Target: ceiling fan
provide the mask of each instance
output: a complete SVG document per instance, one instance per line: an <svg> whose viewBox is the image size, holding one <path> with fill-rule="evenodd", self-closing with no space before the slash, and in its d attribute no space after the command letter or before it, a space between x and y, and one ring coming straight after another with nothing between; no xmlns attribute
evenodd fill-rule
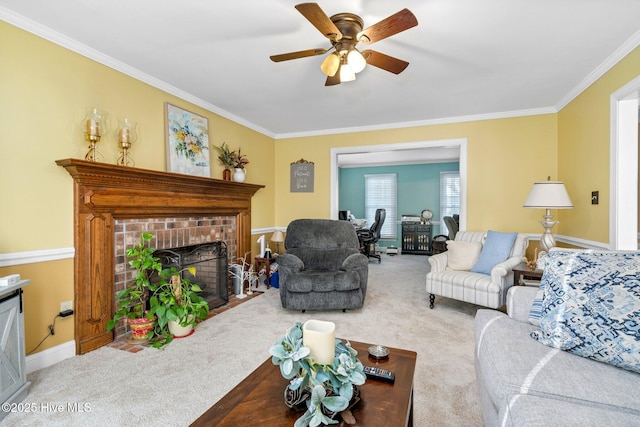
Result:
<svg viewBox="0 0 640 427"><path fill-rule="evenodd" d="M341 13L328 17L317 3L302 3L294 7L326 37L330 40L332 46L328 48L318 48L270 56L271 61L278 62L312 56L321 55L329 51L334 50L321 64L321 69L327 77L325 85L329 86L355 80L355 74L363 70L367 64L377 67L395 74L401 73L410 63L367 48L361 52L356 49L356 45L374 43L418 25L416 17L406 8L363 30L364 22L359 16L351 13Z"/></svg>

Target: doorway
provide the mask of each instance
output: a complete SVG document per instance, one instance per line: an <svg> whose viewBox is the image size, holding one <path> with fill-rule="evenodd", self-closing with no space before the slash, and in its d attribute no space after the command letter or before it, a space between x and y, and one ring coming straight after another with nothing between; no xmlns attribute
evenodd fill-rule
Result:
<svg viewBox="0 0 640 427"><path fill-rule="evenodd" d="M610 209L609 248L613 250L638 250L638 135L640 84L640 75L611 95L610 132Z"/></svg>
<svg viewBox="0 0 640 427"><path fill-rule="evenodd" d="M409 150L424 150L426 154L431 150L443 148L456 148L459 152L460 194L460 229L466 229L467 185L467 138L427 141L408 143L384 144L379 145L363 146L341 147L331 149L330 190L330 218L334 219L338 219L339 194L339 155L351 155L360 153L365 154L370 153Z"/></svg>

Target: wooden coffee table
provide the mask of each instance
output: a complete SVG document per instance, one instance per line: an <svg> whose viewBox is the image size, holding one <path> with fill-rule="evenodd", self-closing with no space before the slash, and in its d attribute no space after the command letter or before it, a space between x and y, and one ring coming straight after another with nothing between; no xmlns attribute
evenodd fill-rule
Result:
<svg viewBox="0 0 640 427"><path fill-rule="evenodd" d="M284 403L284 391L289 382L281 376L278 365L273 365L270 356L265 362L195 421L192 426L236 426L262 425L276 427L281 426L292 427L295 421L303 413L290 410ZM370 379L361 387L361 400L352 410L358 426L376 427L413 426L413 381L417 352L399 349L389 348L390 354L388 359L377 361L368 356L367 350L370 344L351 341L352 347L358 351L358 358L365 365L375 366L393 371L395 375L395 383L392 384ZM337 426L348 426L343 421Z"/></svg>

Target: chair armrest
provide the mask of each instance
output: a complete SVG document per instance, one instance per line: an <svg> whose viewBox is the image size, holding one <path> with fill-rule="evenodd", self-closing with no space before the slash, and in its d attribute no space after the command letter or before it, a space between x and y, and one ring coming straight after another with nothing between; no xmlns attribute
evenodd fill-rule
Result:
<svg viewBox="0 0 640 427"><path fill-rule="evenodd" d="M293 272L297 272L301 271L305 269L304 263L301 259L294 255L290 254L281 254L277 257L277 261L279 268L288 269Z"/></svg>
<svg viewBox="0 0 640 427"><path fill-rule="evenodd" d="M502 289L506 289L513 285L513 268L526 261L526 257L516 256L517 257L512 257L498 264L491 269L491 274L492 282L500 285Z"/></svg>
<svg viewBox="0 0 640 427"><path fill-rule="evenodd" d="M341 270L351 270L358 269L363 267L368 268L369 261L367 256L360 253L355 253L348 256L342 263Z"/></svg>
<svg viewBox="0 0 640 427"><path fill-rule="evenodd" d="M430 272L441 272L446 270L448 258L447 252L442 252L442 253L430 256L428 259L430 266Z"/></svg>
<svg viewBox="0 0 640 427"><path fill-rule="evenodd" d="M531 307L539 289L531 286L513 286L508 290L506 303L507 313L510 318L523 322L528 322L528 318Z"/></svg>

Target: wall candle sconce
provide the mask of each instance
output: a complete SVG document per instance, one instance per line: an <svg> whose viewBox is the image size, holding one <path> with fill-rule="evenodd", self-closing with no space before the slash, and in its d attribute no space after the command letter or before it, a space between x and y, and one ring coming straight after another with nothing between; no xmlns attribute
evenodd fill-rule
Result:
<svg viewBox="0 0 640 427"><path fill-rule="evenodd" d="M129 155L129 150L133 143L137 141L137 123L127 118L119 120L118 128L116 132L116 136L118 144L121 150L120 155L117 160L117 165L122 166L127 166L131 167L135 165L134 161Z"/></svg>
<svg viewBox="0 0 640 427"><path fill-rule="evenodd" d="M97 148L97 144L100 140L101 136L106 134L108 132L107 113L97 108L90 108L84 116L82 123L84 130L85 141L89 143L89 150L85 156L85 160L96 162L102 159L102 155Z"/></svg>

